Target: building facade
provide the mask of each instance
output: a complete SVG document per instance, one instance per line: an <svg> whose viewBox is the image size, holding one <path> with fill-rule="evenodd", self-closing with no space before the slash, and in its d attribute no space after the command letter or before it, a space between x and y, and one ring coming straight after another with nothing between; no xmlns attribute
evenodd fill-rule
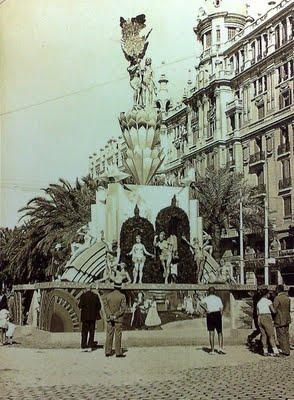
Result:
<svg viewBox="0 0 294 400"><path fill-rule="evenodd" d="M194 78L188 81L182 101L173 105L168 95L165 76L161 77L158 97L156 105L162 112L163 118L161 137L161 144L165 151L165 160L160 172L164 174L166 182L170 184L179 184L193 170L203 174L207 167L220 168L228 165L231 170L243 173L249 184L257 187L259 195L267 198L271 217L277 237L284 251L294 248L291 228L294 224L294 151L293 49L294 21L293 0L284 0L278 4L274 1L269 1L268 9L264 15L255 20L249 16L250 10L243 0L206 0L206 7L199 10L194 30L197 40L202 46L199 64L195 68ZM123 138L116 141L112 140L99 156L91 160L90 168L95 177L105 166L105 161L112 159L121 167L123 156Z"/></svg>

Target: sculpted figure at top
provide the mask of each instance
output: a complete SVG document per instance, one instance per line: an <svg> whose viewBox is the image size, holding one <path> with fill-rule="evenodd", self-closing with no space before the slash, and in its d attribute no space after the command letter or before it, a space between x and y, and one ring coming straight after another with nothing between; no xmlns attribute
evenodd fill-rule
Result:
<svg viewBox="0 0 294 400"><path fill-rule="evenodd" d="M140 33L146 26L145 24L146 18L144 14L141 14L133 18L125 20L122 16L120 19L120 24L122 33L121 46L126 59L130 63L127 69L130 77L130 85L134 92L133 97L135 107L142 108L147 105L152 105L154 96L156 93L156 87L153 78L153 71L151 66L152 62L150 58L147 58L143 67L142 67L141 63L145 56L149 43L147 40L152 30L152 29L145 35L141 36Z"/></svg>

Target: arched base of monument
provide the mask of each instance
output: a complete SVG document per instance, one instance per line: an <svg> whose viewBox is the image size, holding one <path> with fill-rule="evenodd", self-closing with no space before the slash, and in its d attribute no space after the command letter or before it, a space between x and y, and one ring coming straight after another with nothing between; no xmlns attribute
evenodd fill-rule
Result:
<svg viewBox="0 0 294 400"><path fill-rule="evenodd" d="M156 329L164 331L169 337L175 335L175 343L181 343L187 335L192 337L197 336L196 330L203 325L204 332L205 325L204 314L200 304L201 298L205 295L210 285L202 284L131 284L123 286L122 290L126 293L127 301L127 311L125 315L124 330L129 331L149 329ZM90 285L70 282L48 282L32 285L19 285L14 287L19 302L26 291L40 290L41 296L40 309L38 321L38 327L46 332L57 333L80 332L81 327L78 300L83 290L87 289ZM252 326L252 295L258 288L253 285L232 285L215 283L214 286L224 305L224 317L226 334L233 335L237 341L246 334L248 334ZM147 317L150 304L155 300L157 311L160 321L156 326L147 326ZM140 299L141 304L142 322L138 325L132 323L135 299ZM99 290L99 295L112 289L111 284L98 284L94 290ZM103 319L96 324L96 334L104 334L104 325ZM22 325L24 320L18 319L17 324ZM145 333L145 340L149 340ZM181 340L181 331L184 335Z"/></svg>

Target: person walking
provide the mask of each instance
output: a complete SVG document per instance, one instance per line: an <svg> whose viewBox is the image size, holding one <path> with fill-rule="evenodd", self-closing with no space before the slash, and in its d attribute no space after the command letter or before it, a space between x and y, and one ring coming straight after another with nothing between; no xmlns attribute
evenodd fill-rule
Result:
<svg viewBox="0 0 294 400"><path fill-rule="evenodd" d="M121 277L117 277L114 281L114 289L103 296L102 300L107 324L106 329L105 357L108 357L112 355L112 350L113 340L115 336L115 351L116 357L125 357L122 350L122 335L123 319L126 309L126 296L120 291L122 283Z"/></svg>
<svg viewBox="0 0 294 400"><path fill-rule="evenodd" d="M261 334L259 325L258 320L257 304L261 298L261 294L260 290L257 290L253 295L252 299L253 307L252 317L254 324L254 331L250 334L249 334L247 338L247 342L248 346L251 346L253 342L253 340L259 336Z"/></svg>
<svg viewBox="0 0 294 400"><path fill-rule="evenodd" d="M215 335L215 329L218 335L218 344L219 346L218 353L222 354L226 354L226 353L223 347L223 342L222 321L223 305L222 301L220 297L216 296L214 287L210 287L208 291L208 296L201 300L201 305L206 312L207 316L207 329L209 333L209 338L211 349L210 355L215 355L214 343Z"/></svg>
<svg viewBox="0 0 294 400"><path fill-rule="evenodd" d="M272 317L272 313L274 314L275 311L271 300L269 300L269 292L266 288L261 291L261 298L258 302L257 305L258 321L261 333L261 339L263 347L263 356L269 356L268 349L268 341L272 348L274 357L279 355L276 343L275 338L274 326Z"/></svg>
<svg viewBox="0 0 294 400"><path fill-rule="evenodd" d="M101 304L98 295L96 294L90 289L83 293L80 298L78 306L81 310L81 320L82 324L81 339L81 350L86 352L90 352L94 347L95 324L98 319L101 319L100 312L101 308Z"/></svg>
<svg viewBox="0 0 294 400"><path fill-rule="evenodd" d="M290 307L290 299L284 289L284 285L278 285L276 289L277 294L274 300L273 305L275 313L274 324L276 328L277 339L282 354L286 356L290 356L290 343L289 330L289 326L291 322Z"/></svg>

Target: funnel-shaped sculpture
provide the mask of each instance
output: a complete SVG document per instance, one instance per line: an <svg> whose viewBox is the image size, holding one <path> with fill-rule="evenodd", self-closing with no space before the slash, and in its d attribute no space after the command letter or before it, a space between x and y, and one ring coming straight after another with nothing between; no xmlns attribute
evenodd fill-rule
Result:
<svg viewBox="0 0 294 400"><path fill-rule="evenodd" d="M162 149L160 149L160 136L161 114L149 106L148 108L136 109L134 108L126 113L121 113L119 120L122 132L127 145L127 156L124 161L124 165L127 171L133 176L135 183L143 185L148 184L162 163L164 158Z"/></svg>

